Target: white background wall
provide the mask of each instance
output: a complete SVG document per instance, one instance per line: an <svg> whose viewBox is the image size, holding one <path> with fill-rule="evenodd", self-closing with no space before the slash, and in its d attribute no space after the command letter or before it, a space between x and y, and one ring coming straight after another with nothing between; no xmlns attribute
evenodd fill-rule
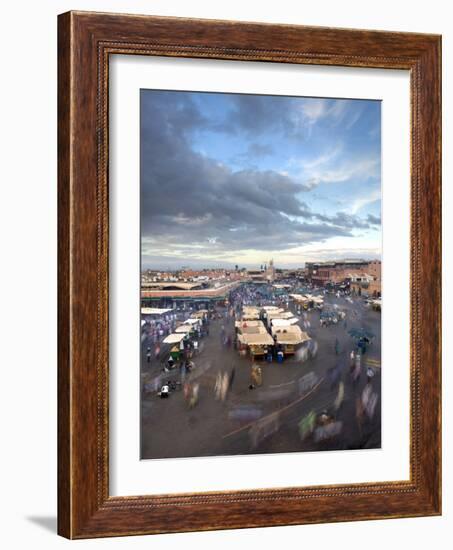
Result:
<svg viewBox="0 0 453 550"><path fill-rule="evenodd" d="M452 548L446 537L453 535L452 417L453 387L451 369L453 358L449 348L448 333L444 328L444 511L443 517L218 532L100 540L72 543L56 536L56 161L56 83L57 51L56 45L57 13L73 9L182 16L435 33L443 34L443 79L444 220L444 326L452 327L451 286L446 284L452 273L451 234L453 227L449 210L452 206L452 162L447 153L452 150L453 120L451 109L453 58L453 18L449 8L450 2L440 0L403 2L388 0L370 2L346 0L309 2L282 0L274 2L234 0L211 2L205 0L107 1L28 1L2 2L0 32L2 63L0 91L0 192L1 255L0 276L0 411L0 540L3 548L60 548L71 544L84 548L144 548L152 544L154 548L183 546L187 549L226 548L235 545L265 548L303 546L309 548L374 548L409 546L414 550L431 546L440 549Z"/></svg>

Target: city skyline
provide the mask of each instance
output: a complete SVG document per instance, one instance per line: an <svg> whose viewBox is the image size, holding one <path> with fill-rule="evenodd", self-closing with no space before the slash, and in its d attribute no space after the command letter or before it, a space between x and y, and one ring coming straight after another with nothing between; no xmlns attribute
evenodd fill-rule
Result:
<svg viewBox="0 0 453 550"><path fill-rule="evenodd" d="M239 265L248 268L259 266L271 257L282 269L301 267L308 261L363 258L381 259L381 168L380 115L381 105L379 101L141 90L141 181L142 269L229 268Z"/></svg>
<svg viewBox="0 0 453 550"><path fill-rule="evenodd" d="M307 263L330 263L348 261L360 261L369 262L377 260L381 261L380 257L354 257L356 258L335 256L321 260L307 260L307 262L288 267L284 267L278 264L273 257L258 264L252 264L248 265L235 263L237 264L203 266L195 267L182 263L178 266L174 267L148 267L142 266L141 273L148 271L163 271L174 272L186 270L200 271L231 270L235 270L236 265L239 271L243 269L252 270L259 270L259 269L269 265L269 260L272 260L274 267L278 270L305 269Z"/></svg>

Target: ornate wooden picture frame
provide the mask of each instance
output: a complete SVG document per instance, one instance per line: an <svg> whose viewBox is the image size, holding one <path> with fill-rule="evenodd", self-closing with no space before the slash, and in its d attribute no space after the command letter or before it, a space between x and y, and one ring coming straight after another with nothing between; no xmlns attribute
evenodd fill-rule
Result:
<svg viewBox="0 0 453 550"><path fill-rule="evenodd" d="M78 12L70 12L59 16L58 189L59 275L58 412L58 533L69 538L80 538L251 527L436 515L441 513L441 126L441 38L433 35L324 28ZM108 122L109 58L112 54L201 58L316 65L400 69L410 71L411 119L411 161L410 404L410 481L184 494L143 495L119 497L109 495L109 235Z"/></svg>

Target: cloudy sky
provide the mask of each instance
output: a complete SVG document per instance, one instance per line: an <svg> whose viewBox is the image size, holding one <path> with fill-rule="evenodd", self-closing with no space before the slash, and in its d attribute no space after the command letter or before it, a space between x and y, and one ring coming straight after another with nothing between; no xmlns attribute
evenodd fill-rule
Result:
<svg viewBox="0 0 453 550"><path fill-rule="evenodd" d="M141 189L142 267L161 269L182 267L258 266L273 258L277 267L303 266L305 261L359 257L368 258L381 257L381 130L381 104L377 101L141 90Z"/></svg>

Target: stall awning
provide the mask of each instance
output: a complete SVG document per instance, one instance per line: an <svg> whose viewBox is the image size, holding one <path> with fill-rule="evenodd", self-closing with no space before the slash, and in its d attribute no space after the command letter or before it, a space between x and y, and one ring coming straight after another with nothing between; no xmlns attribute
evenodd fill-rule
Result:
<svg viewBox="0 0 453 550"><path fill-rule="evenodd" d="M244 321L248 321L259 320L259 315L258 313L256 314L243 314L242 318Z"/></svg>
<svg viewBox="0 0 453 550"><path fill-rule="evenodd" d="M295 324L300 320L296 317L293 317L285 319L277 318L272 319L272 325L276 327L285 326L290 326Z"/></svg>
<svg viewBox="0 0 453 550"><path fill-rule="evenodd" d="M141 309L141 314L146 315L162 315L164 314L172 311L172 309L157 308L143 307Z"/></svg>
<svg viewBox="0 0 453 550"><path fill-rule="evenodd" d="M177 327L175 331L177 333L188 333L192 331L193 329L193 327L189 325L180 325L182 326Z"/></svg>
<svg viewBox="0 0 453 550"><path fill-rule="evenodd" d="M248 322L243 323L238 327L238 331L243 334L260 334L267 333L267 331L262 321L250 321Z"/></svg>
<svg viewBox="0 0 453 550"><path fill-rule="evenodd" d="M261 320L243 320L241 321L236 321L235 323L235 327L238 328L244 327L244 325L247 327L260 326L264 326Z"/></svg>
<svg viewBox="0 0 453 550"><path fill-rule="evenodd" d="M252 316L257 315L259 318L260 310L260 309L256 307L248 306L244 306L243 309L243 316L247 316L245 315Z"/></svg>
<svg viewBox="0 0 453 550"><path fill-rule="evenodd" d="M191 318L196 318L200 319L204 317L208 312L209 311L204 309L195 312L191 314Z"/></svg>
<svg viewBox="0 0 453 550"><path fill-rule="evenodd" d="M272 312L268 314L268 319L274 321L272 320L279 319L288 319L293 317L293 315L291 312L287 311L280 311L282 312L278 312L274 313Z"/></svg>
<svg viewBox="0 0 453 550"><path fill-rule="evenodd" d="M267 333L256 333L238 334L238 341L246 345L273 345L274 343L273 338Z"/></svg>
<svg viewBox="0 0 453 550"><path fill-rule="evenodd" d="M278 344L286 344L297 345L309 340L311 339L306 333L302 331L298 332L294 332L286 330L279 332L281 331L275 333Z"/></svg>
<svg viewBox="0 0 453 550"><path fill-rule="evenodd" d="M190 318L185 321L185 324L192 324L190 325L200 324L200 319Z"/></svg>
<svg viewBox="0 0 453 550"><path fill-rule="evenodd" d="M179 334L174 333L169 335L163 340L163 343L168 344L173 344L181 342L181 340L183 340L185 336L185 334L183 333L177 333Z"/></svg>

